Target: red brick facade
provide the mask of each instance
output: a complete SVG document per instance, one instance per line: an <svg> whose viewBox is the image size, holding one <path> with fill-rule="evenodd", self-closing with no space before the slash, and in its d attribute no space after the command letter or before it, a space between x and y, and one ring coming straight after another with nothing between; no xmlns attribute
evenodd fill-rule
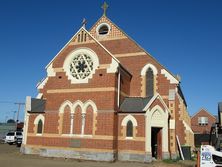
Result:
<svg viewBox="0 0 222 167"><path fill-rule="evenodd" d="M161 133L166 135L160 138L161 142L161 158L173 158L177 155L176 138L178 134L181 144L193 146L192 140L188 136L193 132L189 129L190 125L190 120L186 108L185 100L179 91L179 81L148 53L132 40L104 15L98 21L88 33L83 27L47 66L47 77L43 82L39 84L38 89L42 99L46 100L44 113L36 113L28 112L26 116L26 138L24 144L24 148L69 149L80 152L87 149L89 153L108 153L117 154L118 152L118 159L123 160L131 154L138 158L130 158L127 160L140 160L143 155L144 159L150 159L145 156L152 156L153 142L151 131L154 128L161 128ZM86 50L94 53L97 57L99 64L92 76L82 83L74 83L67 74L65 63L69 56L80 50ZM154 77L154 95L146 105L145 103L143 109L131 113L120 110L120 106L127 97L135 97L146 98L144 93L146 85L144 72L148 66L153 69ZM100 25L106 23L111 27L108 34L99 36L97 30ZM133 122L133 137L127 137L127 124L129 120ZM41 134L37 134L38 119L39 120L44 118L43 131ZM112 160L115 160L117 157L114 155ZM170 90L174 92L172 96ZM84 64L78 64L84 66Z"/></svg>
<svg viewBox="0 0 222 167"><path fill-rule="evenodd" d="M213 123L214 125L216 122L216 117L211 114L206 110L204 109L200 109L193 117L192 115L191 121L191 125L192 129L195 134L209 134ZM203 123L201 122L201 118L207 118L207 122Z"/></svg>

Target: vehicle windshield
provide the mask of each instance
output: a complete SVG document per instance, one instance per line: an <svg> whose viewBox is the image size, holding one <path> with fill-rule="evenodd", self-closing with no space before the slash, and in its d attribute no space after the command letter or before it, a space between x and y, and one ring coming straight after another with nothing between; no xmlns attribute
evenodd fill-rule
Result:
<svg viewBox="0 0 222 167"><path fill-rule="evenodd" d="M21 132L17 132L16 135L22 135L22 133Z"/></svg>
<svg viewBox="0 0 222 167"><path fill-rule="evenodd" d="M14 133L12 132L10 132L6 135L9 136L14 136Z"/></svg>

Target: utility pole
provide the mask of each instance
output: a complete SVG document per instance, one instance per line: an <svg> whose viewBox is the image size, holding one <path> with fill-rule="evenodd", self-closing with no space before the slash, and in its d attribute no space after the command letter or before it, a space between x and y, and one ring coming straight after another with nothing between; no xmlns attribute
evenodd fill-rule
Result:
<svg viewBox="0 0 222 167"><path fill-rule="evenodd" d="M13 104L18 105L17 117L16 122L16 129L17 131L17 126L19 119L19 115L20 109L22 105L25 105L25 103L21 103L17 102L19 103L15 103Z"/></svg>

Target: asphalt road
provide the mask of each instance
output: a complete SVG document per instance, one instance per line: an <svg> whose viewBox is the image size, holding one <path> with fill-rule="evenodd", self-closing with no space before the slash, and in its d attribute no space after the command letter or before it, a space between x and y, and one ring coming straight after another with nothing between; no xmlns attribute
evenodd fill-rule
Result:
<svg viewBox="0 0 222 167"><path fill-rule="evenodd" d="M160 162L156 162L148 164L131 162L116 162L112 163L106 162L83 161L73 160L74 159L54 158L46 158L38 156L32 155L24 155L19 152L19 147L18 149L15 145L1 144L0 145L0 167L125 167L123 166L132 167L190 167L194 166L194 162L178 163L171 163L171 164Z"/></svg>

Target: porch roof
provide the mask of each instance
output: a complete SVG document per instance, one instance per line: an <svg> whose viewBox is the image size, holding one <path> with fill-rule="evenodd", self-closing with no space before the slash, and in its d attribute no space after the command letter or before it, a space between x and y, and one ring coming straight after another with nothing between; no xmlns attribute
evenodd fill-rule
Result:
<svg viewBox="0 0 222 167"><path fill-rule="evenodd" d="M148 97L126 97L120 106L120 112L144 112L143 110L148 103L152 98L152 96Z"/></svg>
<svg viewBox="0 0 222 167"><path fill-rule="evenodd" d="M33 98L31 100L31 111L27 111L30 113L44 113L45 111L44 112L45 108L46 100Z"/></svg>

